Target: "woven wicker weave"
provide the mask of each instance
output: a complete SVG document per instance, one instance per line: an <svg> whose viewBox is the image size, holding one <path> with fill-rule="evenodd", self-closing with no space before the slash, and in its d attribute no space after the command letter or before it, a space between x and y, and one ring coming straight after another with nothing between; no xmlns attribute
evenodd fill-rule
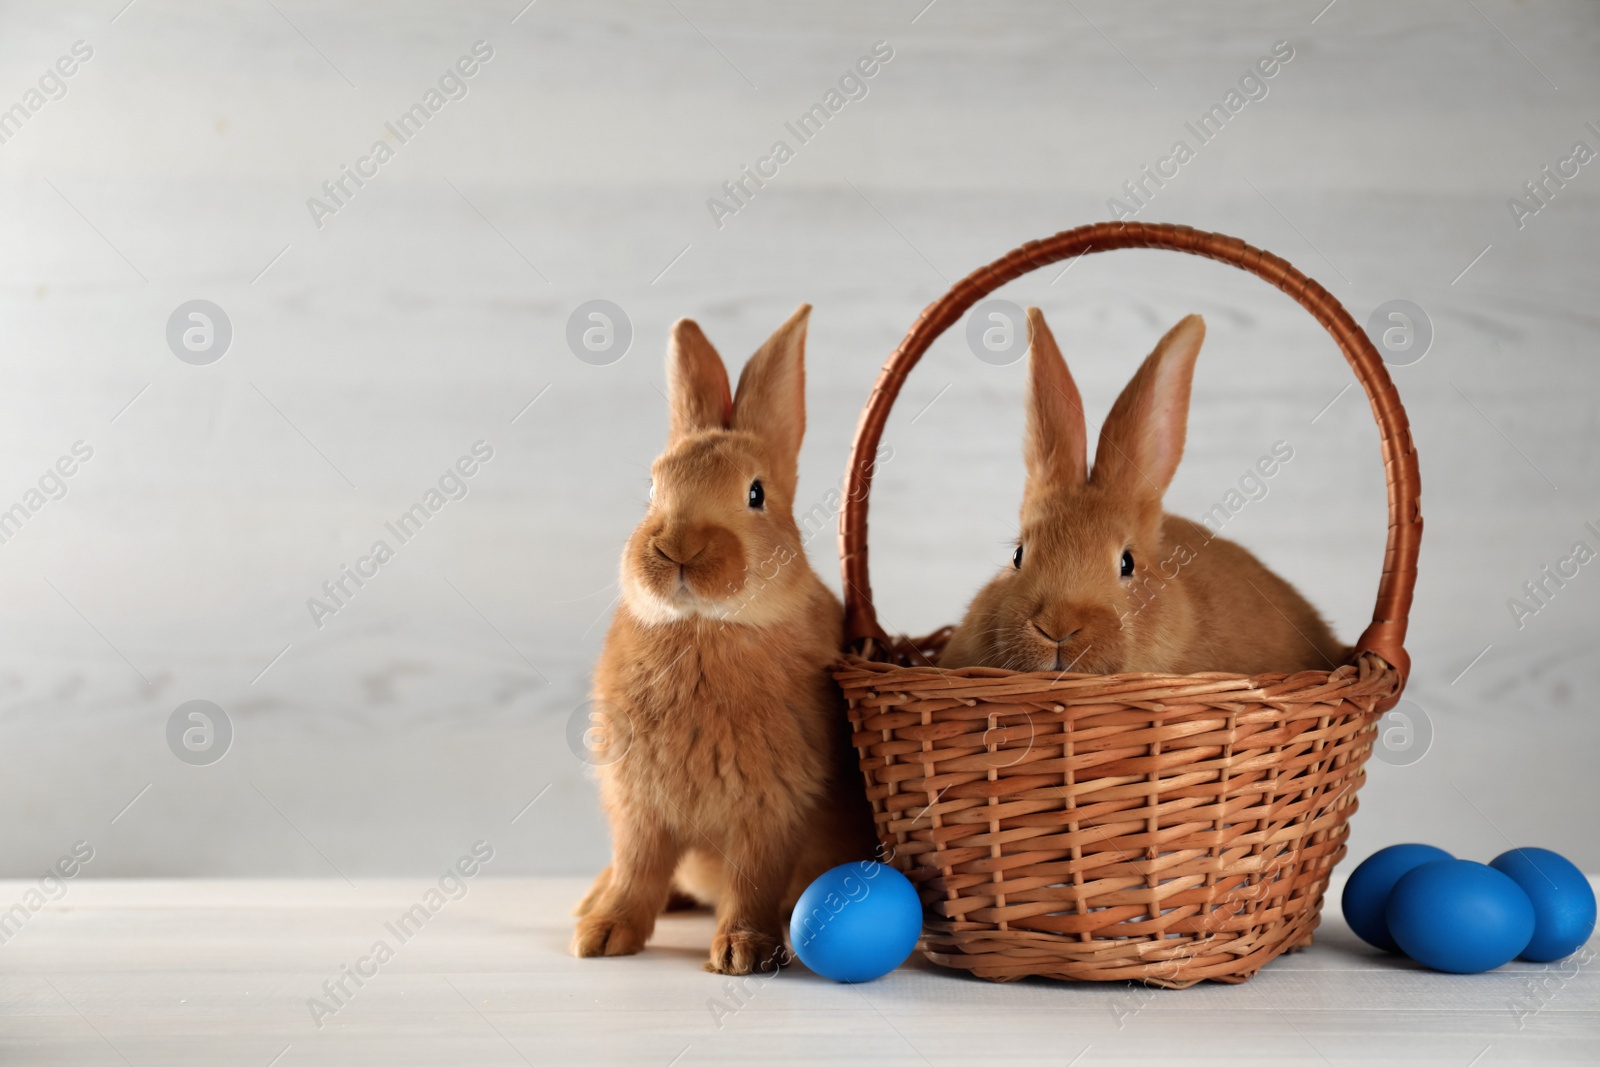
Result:
<svg viewBox="0 0 1600 1067"><path fill-rule="evenodd" d="M852 451L841 536L850 653L834 673L847 699L861 766L886 856L916 884L926 909L922 949L933 962L1001 981L1031 976L1087 980L1134 980L1178 989L1206 979L1239 983L1283 952L1310 944L1331 870L1342 857L1379 714L1397 702L1410 664L1403 646L1421 531L1418 467L1403 406L1370 340L1330 294L1282 260L1231 237L1168 225L1103 223L1027 244L969 276L927 309L885 365L861 418ZM1292 296L1332 334L1367 392L1381 435L1388 489L1388 545L1373 618L1345 666L1287 676L1023 673L984 668L942 670L933 665L950 630L917 640L888 637L878 625L867 574L867 502L880 435L904 379L935 338L990 292L1030 270L1079 255L1119 248L1159 248L1207 256L1257 274Z"/></svg>

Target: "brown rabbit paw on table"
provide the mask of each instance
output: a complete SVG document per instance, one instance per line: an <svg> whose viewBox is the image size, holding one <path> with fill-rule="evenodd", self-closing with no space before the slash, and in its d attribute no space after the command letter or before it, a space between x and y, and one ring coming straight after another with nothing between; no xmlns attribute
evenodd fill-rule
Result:
<svg viewBox="0 0 1600 1067"><path fill-rule="evenodd" d="M572 944L572 955L584 958L606 956L632 955L642 950L649 932L624 917L603 913L590 913L578 921Z"/></svg>
<svg viewBox="0 0 1600 1067"><path fill-rule="evenodd" d="M780 930L768 932L743 929L719 930L712 939L709 961L703 966L707 972L734 975L747 975L753 973L775 973L789 962L790 957Z"/></svg>

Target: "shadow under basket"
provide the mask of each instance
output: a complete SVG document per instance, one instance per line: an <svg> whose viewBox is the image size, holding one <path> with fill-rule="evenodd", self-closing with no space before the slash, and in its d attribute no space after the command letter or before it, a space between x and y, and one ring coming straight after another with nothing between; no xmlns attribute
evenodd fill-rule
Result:
<svg viewBox="0 0 1600 1067"><path fill-rule="evenodd" d="M856 433L840 530L850 651L836 668L885 859L912 879L924 906L923 952L932 962L1003 982L1029 976L1082 980L1133 980L1177 989L1209 980L1242 982L1280 954L1311 944L1331 871L1342 857L1379 716L1399 699L1410 664L1403 645L1421 533L1418 468L1405 414L1380 356L1333 296L1282 260L1233 238L1170 225L1102 223L1032 242L962 280L923 314L881 372ZM1120 248L1159 248L1207 256L1255 273L1298 300L1334 337L1367 393L1380 430L1388 479L1388 546L1373 619L1344 666L1289 675L1028 673L986 668L940 669L935 664L951 628L922 639L886 636L876 620L867 573L867 502L880 435L905 377L933 341L983 297L1027 271L1084 254Z"/></svg>

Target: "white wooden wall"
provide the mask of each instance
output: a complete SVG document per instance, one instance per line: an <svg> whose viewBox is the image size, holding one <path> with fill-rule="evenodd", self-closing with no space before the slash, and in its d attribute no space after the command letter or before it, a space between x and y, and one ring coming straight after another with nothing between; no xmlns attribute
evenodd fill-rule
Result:
<svg viewBox="0 0 1600 1067"><path fill-rule="evenodd" d="M499 848L501 873L582 874L607 851L592 782L564 740L614 599L615 555L644 503L647 464L664 437L662 350L668 322L692 314L736 365L801 301L813 302L803 499L838 484L857 414L880 364L918 312L953 280L1025 240L1109 215L1106 203L1281 40L1294 56L1137 216L1227 231L1283 255L1329 287L1359 320L1391 298L1421 305L1436 335L1425 359L1394 370L1420 449L1427 525L1412 633L1412 710L1431 723L1431 747L1413 764L1374 763L1355 825L1354 852L1419 838L1483 860L1514 844L1544 844L1600 869L1594 754L1600 737L1600 564L1588 565L1519 630L1506 602L1600 523L1597 417L1600 164L1588 164L1519 228L1506 202L1580 140L1600 151L1600 7L1590 4L1305 2L1203 5L895 3L763 6L683 0L588 6L549 0L445 6L108 3L9 5L0 16L0 107L10 107L80 39L94 52L0 149L0 509L18 501L79 440L94 454L0 549L0 875L30 877L82 840L94 844L90 875L378 875L429 872L481 837ZM1369 613L1384 544L1383 478L1371 418L1330 340L1289 299L1236 271L1168 254L1121 253L1023 279L1003 295L1045 308L1096 418L1163 329L1191 310L1211 323L1173 510L1198 516L1279 439L1296 457L1228 529L1307 590L1352 641ZM1007 555L1020 489L1021 365L990 367L950 335L916 373L890 426L872 514L878 605L891 626L921 632L957 618L967 597ZM480 439L495 454L430 524L319 630L305 604ZM717 226L705 204L881 40L894 57L743 209ZM305 204L481 39L494 57L319 230ZM635 339L620 362L593 367L567 350L567 316L596 297L625 308ZM191 767L167 748L168 717L193 698L224 707L235 735L221 762ZM167 317L192 298L222 306L234 335L221 361L193 367L168 350ZM811 562L837 587L832 537L818 537Z"/></svg>

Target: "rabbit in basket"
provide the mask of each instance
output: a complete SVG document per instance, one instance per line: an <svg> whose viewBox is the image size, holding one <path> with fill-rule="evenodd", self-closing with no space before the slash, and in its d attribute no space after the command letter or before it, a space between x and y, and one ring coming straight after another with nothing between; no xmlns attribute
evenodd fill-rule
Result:
<svg viewBox="0 0 1600 1067"><path fill-rule="evenodd" d="M626 544L621 565L621 597L596 668L592 694L607 751L598 753L601 798L613 832L613 858L580 905L572 952L581 958L639 953L669 901L714 904L718 920L706 970L732 975L773 969L787 961L782 937L787 913L809 881L835 865L872 856L877 843L841 700L828 670L842 648L842 606L808 566L793 510L804 422L804 345L809 307L803 304L749 360L732 395L722 361L693 320L672 326L668 363L669 440L653 467L649 510Z"/></svg>
<svg viewBox="0 0 1600 1067"><path fill-rule="evenodd" d="M1162 499L1182 457L1194 367L1205 332L1202 318L1190 314L1164 336L1119 396L1103 426L1091 474L1081 396L1038 307L1029 309L1030 378L1025 445L1027 477L1021 513L1021 533L1011 565L978 593L940 658L940 667L984 666L1031 672L1279 673L1335 669L1350 655L1311 604L1243 547L1211 534L1205 527L1162 511Z"/></svg>

